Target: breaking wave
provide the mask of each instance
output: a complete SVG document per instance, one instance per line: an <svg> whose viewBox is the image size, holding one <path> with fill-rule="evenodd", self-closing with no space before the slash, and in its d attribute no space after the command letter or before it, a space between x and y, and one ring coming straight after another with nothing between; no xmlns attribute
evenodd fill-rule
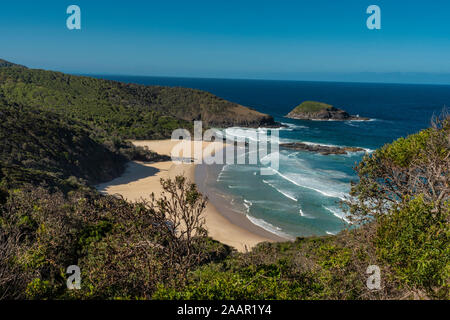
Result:
<svg viewBox="0 0 450 320"><path fill-rule="evenodd" d="M294 196L285 191L284 191L280 188L278 188L273 184L265 180L261 180L264 181L262 182L268 185L274 189L287 198L288 198L296 202L299 200L294 197Z"/></svg>
<svg viewBox="0 0 450 320"><path fill-rule="evenodd" d="M350 221L342 211L331 208L326 206L321 206L325 209L330 212L335 216L340 219L345 221L345 222L350 224Z"/></svg>

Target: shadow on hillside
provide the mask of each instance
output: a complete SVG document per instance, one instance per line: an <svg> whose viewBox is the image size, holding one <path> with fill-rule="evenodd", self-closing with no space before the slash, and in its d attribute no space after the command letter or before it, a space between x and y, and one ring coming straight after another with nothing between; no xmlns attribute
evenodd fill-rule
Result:
<svg viewBox="0 0 450 320"><path fill-rule="evenodd" d="M105 192L107 187L121 185L126 184L140 180L157 174L160 170L156 168L150 166L146 166L141 163L133 162L129 162L126 167L125 172L119 177L111 181L97 185L96 188L99 192Z"/></svg>

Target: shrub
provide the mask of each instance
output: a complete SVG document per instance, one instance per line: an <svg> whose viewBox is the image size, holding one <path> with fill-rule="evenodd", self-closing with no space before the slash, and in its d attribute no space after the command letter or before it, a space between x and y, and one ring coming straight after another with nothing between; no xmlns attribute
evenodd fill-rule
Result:
<svg viewBox="0 0 450 320"><path fill-rule="evenodd" d="M448 289L450 274L450 230L448 222L450 218L450 203L446 203L446 209L436 211L434 205L424 202L423 197L419 196L406 203L403 207L393 210L390 215L385 215L378 217L377 236L375 240L379 255L392 266L402 280L408 285L426 288L434 291L440 288L442 292Z"/></svg>

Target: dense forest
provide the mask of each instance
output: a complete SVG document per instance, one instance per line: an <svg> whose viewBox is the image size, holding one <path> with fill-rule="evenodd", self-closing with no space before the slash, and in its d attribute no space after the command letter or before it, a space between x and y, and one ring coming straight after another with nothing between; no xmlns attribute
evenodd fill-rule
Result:
<svg viewBox="0 0 450 320"><path fill-rule="evenodd" d="M270 116L225 100L207 92L194 89L136 85L86 77L69 75L57 72L30 69L3 61L0 65L0 97L7 103L13 103L35 107L45 110L59 113L67 117L87 124L94 130L100 128L112 134L128 139L149 139L168 138L174 129L181 128L191 128L193 120L202 120L205 126L227 127L235 125L244 126L251 126L274 125L274 119Z"/></svg>
<svg viewBox="0 0 450 320"><path fill-rule="evenodd" d="M352 186L351 198L343 204L358 227L345 230L335 236L299 238L292 242L262 243L249 252L241 253L208 237L201 216L207 200L183 177L162 181L165 197L134 203L115 197L102 195L90 186L120 174L126 161L133 159L152 161L160 157L150 151L131 146L125 139L163 137L171 127L209 113L195 114L188 109L181 111L175 106L184 102L204 101L204 111L219 102L234 108L233 104L199 91L130 85L27 68L9 64L0 70L0 299L449 299L450 259L450 172L450 118L446 113L434 120L430 128L388 144L368 155L356 166L359 182ZM80 290L66 290L66 271L68 265L79 265L83 284ZM377 265L381 270L381 288L373 290L366 287L368 265ZM188 231L176 231L181 216L181 223L189 223Z"/></svg>
<svg viewBox="0 0 450 320"><path fill-rule="evenodd" d="M45 182L48 187L69 190L84 185L90 185L111 180L123 172L125 163L130 160L154 161L163 157L147 150L133 145L117 136L109 137L101 132L92 132L88 126L78 121L67 119L57 113L42 110L35 107L26 107L19 105L9 105L0 100L0 115L2 120L0 124L0 183L9 188L21 185L25 183L37 184Z"/></svg>

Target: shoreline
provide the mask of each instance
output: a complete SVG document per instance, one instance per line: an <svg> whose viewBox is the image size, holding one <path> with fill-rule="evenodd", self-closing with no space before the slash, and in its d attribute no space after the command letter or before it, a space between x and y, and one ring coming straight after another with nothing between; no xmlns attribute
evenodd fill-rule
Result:
<svg viewBox="0 0 450 320"><path fill-rule="evenodd" d="M111 181L96 186L98 191L110 195L119 194L129 201L136 201L142 199L148 199L152 191L157 198L163 190L160 184L160 178L173 178L178 175L183 175L192 182L197 184L200 192L204 192L204 183L207 177L202 178L203 171L202 166L194 163L182 163L178 164L168 161L148 163L132 161L127 164L125 172L119 177ZM235 248L240 252L245 252L262 242L268 242L289 241L258 226L250 221L245 214L233 210L223 204L224 200L210 192L206 192L209 199L207 206L204 212L205 224L209 236L215 240ZM200 142L184 142L167 140L140 140L138 141L131 141L134 145L146 147L157 153L170 156L173 147L180 146L194 149L192 144ZM221 152L224 146L222 142L201 142L202 154L210 155L214 152ZM186 155L179 154L183 158L195 158L195 153Z"/></svg>
<svg viewBox="0 0 450 320"><path fill-rule="evenodd" d="M238 211L230 206L228 201L225 197L214 190L206 183L212 180L211 179L215 180L216 176L210 177L211 174L208 170L208 165L202 164L196 165L195 172L195 180L200 192L208 197L211 204L218 212L221 215L231 223L259 236L269 239L274 242L287 241L292 240L283 237L267 230L254 223L243 213Z"/></svg>

